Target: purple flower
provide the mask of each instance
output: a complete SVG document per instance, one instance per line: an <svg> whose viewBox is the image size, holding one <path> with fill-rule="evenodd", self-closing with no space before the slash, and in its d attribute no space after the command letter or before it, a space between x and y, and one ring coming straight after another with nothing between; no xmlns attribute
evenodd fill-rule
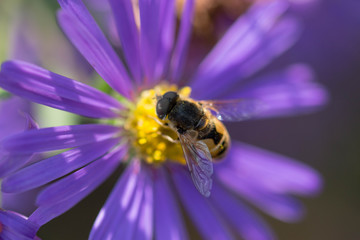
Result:
<svg viewBox="0 0 360 240"><path fill-rule="evenodd" d="M13 134L23 132L30 129L36 129L38 126L31 117L30 113L32 108L30 102L27 101L16 96L5 96L7 97L0 100L0 138L1 140ZM0 145L0 177L2 178L9 175L26 164L30 164L35 158L32 153L26 154L5 151ZM14 210L17 212L24 214L24 212L32 212L35 208L29 199L31 197L31 193L11 194L6 194L2 192L1 195L1 207L8 210ZM0 233L0 239L15 239L13 238L2 238Z"/></svg>
<svg viewBox="0 0 360 240"><path fill-rule="evenodd" d="M39 227L35 224L28 220L27 217L21 215L15 212L9 211L4 210L0 209L0 238L6 240L19 239L26 240L30 240L39 239L36 235L36 233Z"/></svg>
<svg viewBox="0 0 360 240"><path fill-rule="evenodd" d="M156 95L171 90L196 99L253 98L264 101L264 109L256 118L264 118L309 112L318 108L326 102L326 91L312 79L311 71L305 65L295 65L266 77L255 79L248 78L291 46L298 36L299 26L298 21L290 16L282 16L287 8L287 2L282 0L255 4L244 16L237 20L221 40L203 61L192 78L185 81L181 76L190 34L193 8L193 0L186 1L177 36L175 30L174 1L139 1L140 29L136 23L130 1L110 1L126 62L120 60L80 0L58 0L62 8L58 14L59 22L67 36L99 74L115 90L111 96L89 86L24 62L10 61L3 63L0 75L0 86L10 92L35 102L91 118L102 119L100 123L47 128L32 130L6 138L3 142L4 149L10 152L28 154L65 149L60 153L21 169L2 180L2 190L9 193L20 192L46 185L37 198L38 209L28 218L40 226L68 210L93 191L122 163L129 163L98 216L90 233L90 239L153 239L188 239L179 205L183 205L196 227L205 239L232 239L238 235L246 239L273 239L273 235L261 218L254 213L240 197L272 216L284 221L296 221L303 215L303 206L289 194L310 195L317 193L321 187L321 179L316 171L298 162L245 144L234 141L226 159L214 166L213 186L211 197L207 199L198 193L191 180L180 145L169 141L165 136L175 134L157 123L155 111Z"/></svg>
<svg viewBox="0 0 360 240"><path fill-rule="evenodd" d="M8 98L4 99L0 102L0 140L1 140L13 134L25 131L25 130L34 129L38 127L37 125L31 117L30 112L30 103L18 97L12 96ZM32 153L22 154L24 153L9 152L0 145L0 177L3 177L7 175L16 170L28 162L31 158L33 154Z"/></svg>

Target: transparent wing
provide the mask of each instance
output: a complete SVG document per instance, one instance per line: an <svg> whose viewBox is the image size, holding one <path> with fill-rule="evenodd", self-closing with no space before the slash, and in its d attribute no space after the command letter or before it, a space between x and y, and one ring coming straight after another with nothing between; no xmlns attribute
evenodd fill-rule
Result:
<svg viewBox="0 0 360 240"><path fill-rule="evenodd" d="M213 115L215 115L219 120L224 121L239 121L246 120L255 116L260 112L263 107L263 103L259 100L247 99L235 99L233 100L225 100L219 101L215 100L207 101L200 101L199 103L205 108L211 111Z"/></svg>
<svg viewBox="0 0 360 240"><path fill-rule="evenodd" d="M182 147L187 164L190 171L193 182L195 186L201 194L205 196L205 197L209 197L212 186L212 181L211 176L213 173L213 169L212 158L208 148L206 144L202 142L195 140L188 132L184 134L179 134L179 137Z"/></svg>

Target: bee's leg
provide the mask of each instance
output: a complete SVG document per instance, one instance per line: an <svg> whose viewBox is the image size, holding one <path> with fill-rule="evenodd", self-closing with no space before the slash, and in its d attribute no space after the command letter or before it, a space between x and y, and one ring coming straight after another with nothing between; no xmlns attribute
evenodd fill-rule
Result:
<svg viewBox="0 0 360 240"><path fill-rule="evenodd" d="M176 140L167 135L165 135L160 132L159 131L159 135L163 136L162 137L170 142L176 144L181 142L177 139Z"/></svg>
<svg viewBox="0 0 360 240"><path fill-rule="evenodd" d="M170 126L166 123L161 122L158 118L148 115L148 117L152 119L158 123L160 125L167 128L170 128Z"/></svg>
<svg viewBox="0 0 360 240"><path fill-rule="evenodd" d="M176 140L167 135L164 135L162 132L158 131L157 130L157 134L158 134L164 138L165 139L172 143L180 143L180 142L177 138ZM152 116L148 115L148 117L152 119L158 123L160 125L165 128L167 128L171 129L171 127L167 124L169 123L164 123L162 122L158 119Z"/></svg>

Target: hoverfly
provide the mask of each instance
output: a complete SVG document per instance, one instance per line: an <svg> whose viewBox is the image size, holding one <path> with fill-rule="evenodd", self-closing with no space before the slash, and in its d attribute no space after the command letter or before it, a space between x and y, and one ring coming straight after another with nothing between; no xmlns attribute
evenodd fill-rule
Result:
<svg viewBox="0 0 360 240"><path fill-rule="evenodd" d="M177 133L183 150L185 159L195 186L201 194L207 197L210 196L210 192L212 187L213 161L215 162L224 158L230 146L230 139L228 131L221 121L241 121L249 118L258 112L260 105L258 101L241 99L218 101L196 101L190 98L183 98L176 92L169 91L162 95L157 97L156 112L159 119L166 120L169 127Z"/></svg>

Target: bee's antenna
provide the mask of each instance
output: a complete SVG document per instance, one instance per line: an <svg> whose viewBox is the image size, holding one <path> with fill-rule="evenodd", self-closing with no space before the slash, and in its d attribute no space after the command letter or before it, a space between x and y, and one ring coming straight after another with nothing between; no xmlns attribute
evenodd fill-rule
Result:
<svg viewBox="0 0 360 240"><path fill-rule="evenodd" d="M156 99L158 101L163 98L162 97L161 95L157 93L153 99Z"/></svg>

